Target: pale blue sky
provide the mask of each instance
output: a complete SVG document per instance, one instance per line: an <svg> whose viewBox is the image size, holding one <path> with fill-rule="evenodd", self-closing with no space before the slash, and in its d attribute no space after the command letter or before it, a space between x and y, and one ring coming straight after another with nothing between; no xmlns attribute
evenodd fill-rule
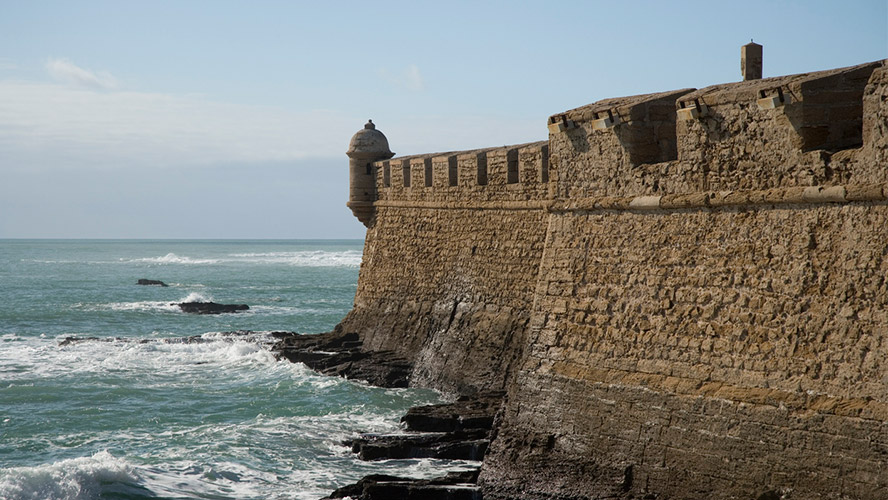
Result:
<svg viewBox="0 0 888 500"><path fill-rule="evenodd" d="M245 238L361 238L364 228L347 210L347 145L350 137L371 117L399 155L545 140L547 116L604 98L739 81L739 50L751 38L763 45L765 77L847 66L888 57L888 4L885 0L700 2L590 1L501 2L171 1L46 1L0 0L0 237Z"/></svg>

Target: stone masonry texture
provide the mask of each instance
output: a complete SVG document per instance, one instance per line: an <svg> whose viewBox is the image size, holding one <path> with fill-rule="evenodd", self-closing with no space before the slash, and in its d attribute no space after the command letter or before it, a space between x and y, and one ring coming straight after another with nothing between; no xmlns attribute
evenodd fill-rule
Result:
<svg viewBox="0 0 888 500"><path fill-rule="evenodd" d="M483 463L479 481L486 499L831 499L888 500L888 67L880 61L847 68L600 101L548 117L549 141L488 149L410 156L372 163L376 186L354 307L339 327L360 334L365 350L393 351L413 363L411 384L461 393L506 390L497 435Z"/></svg>

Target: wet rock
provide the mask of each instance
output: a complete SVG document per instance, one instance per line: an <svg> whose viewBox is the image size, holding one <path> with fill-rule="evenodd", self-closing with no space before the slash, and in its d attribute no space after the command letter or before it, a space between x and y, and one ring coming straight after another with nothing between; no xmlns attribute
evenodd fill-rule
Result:
<svg viewBox="0 0 888 500"><path fill-rule="evenodd" d="M482 460L490 442L493 428L494 417L501 403L503 394L496 392L463 397L452 403L415 407L410 409L402 419L406 432L394 434L366 434L346 442L363 460L419 458L431 458L461 460Z"/></svg>
<svg viewBox="0 0 888 500"><path fill-rule="evenodd" d="M233 313L244 310L248 310L249 306L245 304L220 304L212 302L182 302L184 303L172 304L173 305L178 305L183 312L194 314L212 314Z"/></svg>
<svg viewBox="0 0 888 500"><path fill-rule="evenodd" d="M383 475L375 475L367 476L357 483L336 490L329 496L321 500L329 500L348 497L358 500L481 500L482 496L481 491L476 485L479 470L472 471L452 472L443 477L426 480L420 480Z"/></svg>
<svg viewBox="0 0 888 500"><path fill-rule="evenodd" d="M328 332L330 333L306 335L293 334L282 337L272 348L280 358L285 358L293 362L300 362L323 374L364 381L380 387L407 387L413 364L389 351L379 351L369 352L361 350L362 343L356 333Z"/></svg>
<svg viewBox="0 0 888 500"><path fill-rule="evenodd" d="M164 287L168 287L168 285L162 281L158 280L148 279L139 279L137 282L138 285L154 285Z"/></svg>
<svg viewBox="0 0 888 500"><path fill-rule="evenodd" d="M441 433L364 434L360 437L347 442L362 460L422 458L429 458L459 460L482 460L490 442L488 438L489 430L475 429L476 430Z"/></svg>
<svg viewBox="0 0 888 500"><path fill-rule="evenodd" d="M410 408L405 416L401 419L409 430L429 432L452 432L467 429L492 429L494 418L504 397L504 392L489 392L470 396L464 396L451 403L422 406Z"/></svg>
<svg viewBox="0 0 888 500"><path fill-rule="evenodd" d="M427 458L481 461L492 439L494 419L504 396L502 391L461 397L456 402L411 408L403 418L405 432L394 434L366 434L345 443L364 460ZM366 381L374 385L385 387L407 387L413 364L389 351L362 351L362 343L358 334L336 331L322 334L302 335L277 331L274 336L280 339L272 348L279 358L285 358L293 362L300 362L321 373ZM431 480L419 480L381 475L367 476L357 483L335 490L327 499L350 497L357 500L436 500L479 500L483 497L477 483L478 469Z"/></svg>

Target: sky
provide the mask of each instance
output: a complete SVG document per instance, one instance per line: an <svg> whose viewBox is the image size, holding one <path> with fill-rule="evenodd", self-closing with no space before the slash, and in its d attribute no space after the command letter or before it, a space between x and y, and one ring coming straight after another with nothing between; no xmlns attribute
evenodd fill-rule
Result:
<svg viewBox="0 0 888 500"><path fill-rule="evenodd" d="M740 47L751 39L764 46L764 77L848 66L888 58L888 0L696 2L559 0L537 1L228 1L222 0L82 1L0 0L0 238L363 238L365 229L348 211L348 161L345 153L350 137L372 118L398 155L478 148L545 140L547 116L602 99L739 81Z"/></svg>

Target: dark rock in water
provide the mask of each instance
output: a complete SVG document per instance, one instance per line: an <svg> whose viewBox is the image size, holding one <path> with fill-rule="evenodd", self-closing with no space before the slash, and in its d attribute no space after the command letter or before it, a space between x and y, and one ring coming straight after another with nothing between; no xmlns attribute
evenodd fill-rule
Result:
<svg viewBox="0 0 888 500"><path fill-rule="evenodd" d="M411 363L389 351L380 351L368 352L361 349L362 343L356 333L343 333L335 331L330 333L306 335L294 334L280 337L279 341L272 348L280 358L285 358L293 362L300 362L323 374L361 380L380 387L407 387L412 367Z"/></svg>
<svg viewBox="0 0 888 500"><path fill-rule="evenodd" d="M461 472L452 472L443 477L426 480L419 480L383 475L373 475L367 476L354 485L350 485L336 490L328 497L322 500L350 497L356 500L390 500L394 499L415 500L481 500L482 496L480 488L476 486L479 470Z"/></svg>
<svg viewBox="0 0 888 500"><path fill-rule="evenodd" d="M157 285L163 287L167 287L168 285L162 281L158 280L148 279L139 279L137 283L139 285Z"/></svg>
<svg viewBox="0 0 888 500"><path fill-rule="evenodd" d="M424 406L411 408L402 420L406 425L406 432L395 434L366 434L345 443L364 460L420 458L432 458L458 460L482 460L491 440L495 415L502 401L503 393L497 392L463 397L452 403Z"/></svg>
<svg viewBox="0 0 888 500"><path fill-rule="evenodd" d="M452 403L411 408L402 420L407 425L407 432L387 435L364 435L347 443L363 460L418 458L428 458L470 460L481 461L493 435L494 416L500 407L504 393L499 392L463 397ZM350 497L357 500L425 499L458 500L482 500L482 490L477 486L478 470L450 473L446 477L427 480L420 480L378 475L367 476L355 484L337 489L327 499Z"/></svg>
<svg viewBox="0 0 888 500"><path fill-rule="evenodd" d="M358 454L362 460L403 459L416 458L430 458L454 460L470 460L481 461L489 445L489 430L478 429L470 431L439 433L366 434L345 444L352 445L352 451Z"/></svg>
<svg viewBox="0 0 888 500"><path fill-rule="evenodd" d="M411 408L402 419L407 432L384 435L366 434L345 443L364 460L418 458L430 458L481 461L495 433L495 417L505 393L495 392L463 397L452 403ZM362 380L381 387L407 387L413 367L411 363L389 351L363 351L361 337L356 333L344 333L339 329L323 334L305 335L283 332L274 332L273 336L280 340L271 348L279 357L303 364L324 374ZM419 480L380 475L367 476L357 483L334 491L327 499L350 497L356 500L482 500L482 491L477 485L478 469L431 480Z"/></svg>
<svg viewBox="0 0 888 500"><path fill-rule="evenodd" d="M406 425L408 430L426 432L453 432L470 429L492 429L495 416L504 397L504 392L489 392L474 395L461 397L452 403L422 406L410 408L405 416L401 419Z"/></svg>
<svg viewBox="0 0 888 500"><path fill-rule="evenodd" d="M178 305L183 312L195 314L210 314L233 313L244 310L248 310L249 306L245 304L220 304L212 302L182 302L184 303L172 304L174 305Z"/></svg>

